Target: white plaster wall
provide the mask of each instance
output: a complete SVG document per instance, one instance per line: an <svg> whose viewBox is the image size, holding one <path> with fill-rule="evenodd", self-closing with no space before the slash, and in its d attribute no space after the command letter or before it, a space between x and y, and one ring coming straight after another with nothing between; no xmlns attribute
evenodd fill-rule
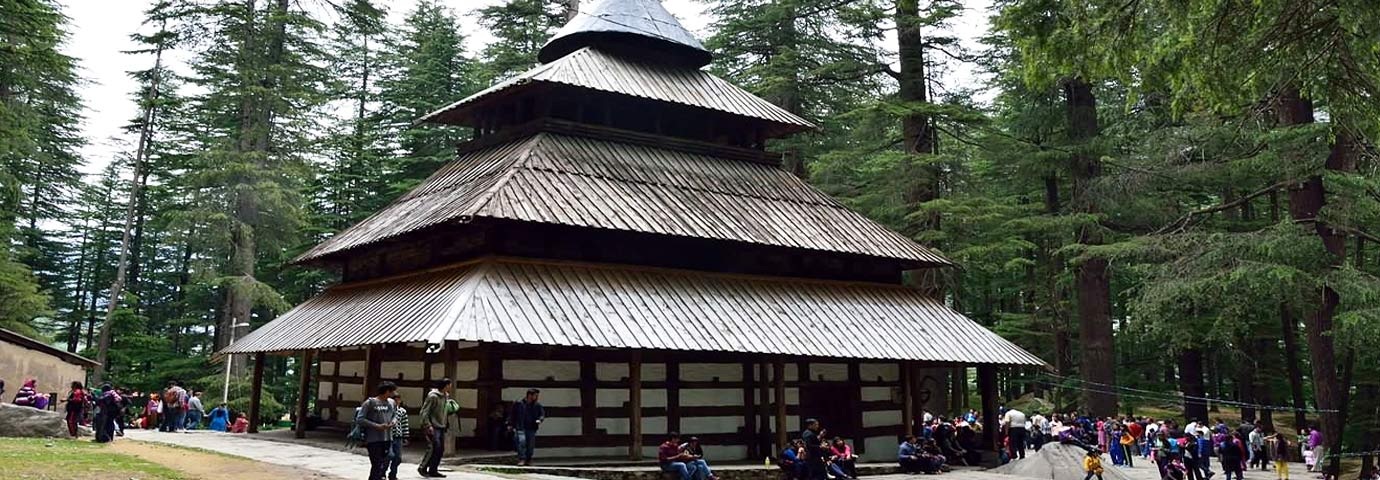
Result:
<svg viewBox="0 0 1380 480"><path fill-rule="evenodd" d="M366 372L366 361L342 361L339 365L337 374L343 376L364 377Z"/></svg>
<svg viewBox="0 0 1380 480"><path fill-rule="evenodd" d="M742 446L703 445L706 458L712 469L716 461L736 460L745 458L747 454L747 446Z"/></svg>
<svg viewBox="0 0 1380 480"><path fill-rule="evenodd" d="M682 434L687 436L714 433L737 433L740 428L744 426L742 416L717 416L713 417L682 417L680 429Z"/></svg>
<svg viewBox="0 0 1380 480"><path fill-rule="evenodd" d="M343 402L353 402L355 401L362 402L365 396L363 394L363 386L359 384L339 384L338 387L341 398Z"/></svg>
<svg viewBox="0 0 1380 480"><path fill-rule="evenodd" d="M680 405L696 407L701 406L732 406L744 404L743 391L739 389L681 389L679 393Z"/></svg>
<svg viewBox="0 0 1380 480"><path fill-rule="evenodd" d="M625 418L596 418L596 428L603 429L609 434L628 434L630 426L629 420ZM667 418L659 416L657 417L644 417L642 429L644 435L657 435L666 433L668 427ZM682 426L684 426L685 419L683 417L682 422Z"/></svg>
<svg viewBox="0 0 1380 480"><path fill-rule="evenodd" d="M596 405L602 407L623 407L630 398L629 390L625 389L596 389ZM664 407L667 405L667 398L665 389L644 389L642 392L642 404L643 408Z"/></svg>
<svg viewBox="0 0 1380 480"><path fill-rule="evenodd" d="M742 364L716 364L694 363L685 363L680 365L680 379L686 381L707 382L712 381L737 382L743 379Z"/></svg>
<svg viewBox="0 0 1380 480"><path fill-rule="evenodd" d="M457 362L455 372L457 377L451 380L458 381L473 381L478 379L478 360L464 360ZM439 379L444 377L444 362L434 364L432 368L439 367L442 369L439 373L433 371L433 378Z"/></svg>
<svg viewBox="0 0 1380 480"><path fill-rule="evenodd" d="M318 392L317 399L329 399L334 394L334 390L331 383L325 382L321 382L318 386Z"/></svg>
<svg viewBox="0 0 1380 480"><path fill-rule="evenodd" d="M439 362L431 364L430 369L432 378L437 379L443 378L445 373L444 366L445 368L444 362Z"/></svg>
<svg viewBox="0 0 1380 480"><path fill-rule="evenodd" d="M784 366L784 380L788 381L799 380L799 370L797 365L793 363L786 363ZM769 368L769 376L774 370L774 368Z"/></svg>
<svg viewBox="0 0 1380 480"><path fill-rule="evenodd" d="M452 398L463 408L478 408L477 389L452 389ZM487 413L488 405L483 413Z"/></svg>
<svg viewBox="0 0 1380 480"><path fill-rule="evenodd" d="M529 360L504 360L502 371L504 379L517 381L530 380L578 381L580 377L580 366L578 361L551 361Z"/></svg>
<svg viewBox="0 0 1380 480"><path fill-rule="evenodd" d="M902 421L902 412L899 410L889 410L887 411L871 411L862 413L862 425L864 428L885 426L892 426L901 425Z"/></svg>
<svg viewBox="0 0 1380 480"><path fill-rule="evenodd" d="M860 365L860 379L866 381L875 381L898 382L900 377L899 372L899 365L892 363L864 363Z"/></svg>
<svg viewBox="0 0 1380 480"><path fill-rule="evenodd" d="M418 388L400 388L398 392L403 401L403 405L411 412L419 410L425 398L422 389Z"/></svg>
<svg viewBox="0 0 1380 480"><path fill-rule="evenodd" d="M848 381L848 367L846 364L830 363L811 363L809 372L812 378L809 380L822 381Z"/></svg>
<svg viewBox="0 0 1380 480"><path fill-rule="evenodd" d="M380 363L380 378L388 380L396 380L400 378L412 380L419 380L425 378L424 365L422 362L409 361L384 361Z"/></svg>
<svg viewBox="0 0 1380 480"><path fill-rule="evenodd" d="M862 401L887 401L895 399L895 387L863 387L861 390L861 397Z"/></svg>
<svg viewBox="0 0 1380 480"><path fill-rule="evenodd" d="M863 461L876 462L895 462L897 458L897 454L900 441L892 436L886 436L884 437L869 437L864 440L865 453L861 454L860 457Z"/></svg>
<svg viewBox="0 0 1380 480"><path fill-rule="evenodd" d="M319 361L319 373L322 375L336 375L337 363L333 361Z"/></svg>

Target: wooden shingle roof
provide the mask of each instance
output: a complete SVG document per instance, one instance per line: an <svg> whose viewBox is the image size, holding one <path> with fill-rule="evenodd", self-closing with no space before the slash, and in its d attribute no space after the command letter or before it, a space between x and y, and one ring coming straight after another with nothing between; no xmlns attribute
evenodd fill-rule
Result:
<svg viewBox="0 0 1380 480"><path fill-rule="evenodd" d="M515 90L543 83L565 85L700 108L758 120L774 125L769 131L774 137L816 128L814 124L705 71L640 60L587 47L531 70L424 116L416 121L455 124L467 124L473 109L482 102Z"/></svg>
<svg viewBox="0 0 1380 480"><path fill-rule="evenodd" d="M336 287L302 304L226 348L220 353L284 352L388 343L482 342L608 348L756 353L856 359L901 360L971 364L1044 365L1038 358L916 289L886 284L789 279L570 262L548 262L503 258L486 258L445 269Z"/></svg>
<svg viewBox="0 0 1380 480"><path fill-rule="evenodd" d="M658 146L547 132L463 154L410 192L372 216L329 239L297 258L298 262L314 260L446 223L490 218L737 242L902 260L938 266L951 262L925 247L858 214L775 165L671 149Z"/></svg>

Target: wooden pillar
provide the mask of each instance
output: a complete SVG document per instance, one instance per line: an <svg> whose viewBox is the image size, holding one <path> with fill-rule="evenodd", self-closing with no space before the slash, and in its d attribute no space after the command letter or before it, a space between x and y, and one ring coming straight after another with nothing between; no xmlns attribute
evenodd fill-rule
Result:
<svg viewBox="0 0 1380 480"><path fill-rule="evenodd" d="M338 421L338 408L343 398L340 393L339 384L338 380L341 374L340 367L341 359L343 355L343 350L338 347L333 350L336 353L331 357L335 360L332 362L333 370L331 377L331 407L329 413L329 419L333 421Z"/></svg>
<svg viewBox="0 0 1380 480"><path fill-rule="evenodd" d="M459 350L457 342L447 341L443 348L444 358L443 373L444 377L450 379L452 386L455 385L459 358ZM451 448L443 448L444 456L453 456L459 453L460 447L460 441L463 432L459 431L459 422L457 417L454 428L448 428L447 432L451 439ZM478 432L487 432L483 430L480 423L481 419L486 419L489 406L477 401L476 410L477 421L476 425ZM486 438L483 433L477 433L475 438ZM448 419L447 426L451 425Z"/></svg>
<svg viewBox="0 0 1380 480"><path fill-rule="evenodd" d="M258 427L261 408L262 385L263 381L266 353L258 353L254 355L254 363L252 377L250 405L249 408L249 422L248 433L258 433Z"/></svg>
<svg viewBox="0 0 1380 480"><path fill-rule="evenodd" d="M759 435L757 439L760 448L765 450L773 456L777 455L780 451L773 451L771 434L773 430L771 424L773 417L770 389L768 363L764 361L757 364L758 370L757 380L759 388Z"/></svg>
<svg viewBox="0 0 1380 480"><path fill-rule="evenodd" d="M901 398L903 434L907 436L915 434L914 423L914 397L912 377L912 366L910 362L903 361L898 364L900 371L899 379L901 384Z"/></svg>
<svg viewBox="0 0 1380 480"><path fill-rule="evenodd" d="M773 362L773 378L775 394L775 426L777 443L776 450L784 450L789 440L788 436L786 390L785 385L785 365L783 357L776 357Z"/></svg>
<svg viewBox="0 0 1380 480"><path fill-rule="evenodd" d="M364 397L374 396L376 388L380 382L381 370L381 365L383 353L381 345L371 345L366 348L366 367L362 393Z"/></svg>
<svg viewBox="0 0 1380 480"><path fill-rule="evenodd" d="M581 408L581 434L587 436L594 435L597 427L597 374L595 361L583 358L580 362L580 386Z"/></svg>
<svg viewBox="0 0 1380 480"><path fill-rule="evenodd" d="M753 363L744 361L742 365L743 392L744 438L747 444L747 450L749 459L767 455L762 452L758 440L755 389L753 385L754 379L754 372Z"/></svg>
<svg viewBox="0 0 1380 480"><path fill-rule="evenodd" d="M641 460L643 440L642 421L642 376L641 372L642 362L640 351L632 351L629 363L629 382L630 386L629 405L629 433L630 437L629 450L629 460Z"/></svg>
<svg viewBox="0 0 1380 480"><path fill-rule="evenodd" d="M295 428L295 438L305 438L306 434L307 420L309 416L308 407L308 397L310 393L312 360L313 362L314 351L308 350L302 353L302 362L299 366L299 387L296 413L297 411L297 422Z"/></svg>
<svg viewBox="0 0 1380 480"><path fill-rule="evenodd" d="M678 361L668 359L665 365L666 369L666 393L667 415L667 430L680 432L681 428L679 365Z"/></svg>
<svg viewBox="0 0 1380 480"><path fill-rule="evenodd" d="M979 365L977 369L977 380L981 401L981 410L983 426L982 435L983 445L990 449L997 450L998 414L997 410L998 406L997 393L998 388L995 367L991 365Z"/></svg>

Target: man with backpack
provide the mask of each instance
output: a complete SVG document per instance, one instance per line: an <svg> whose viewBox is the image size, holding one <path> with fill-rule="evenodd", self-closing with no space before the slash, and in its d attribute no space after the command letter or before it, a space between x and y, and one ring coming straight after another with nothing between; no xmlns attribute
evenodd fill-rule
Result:
<svg viewBox="0 0 1380 480"><path fill-rule="evenodd" d="M365 400L357 411L355 422L363 434L371 466L368 480L384 480L390 465L390 458L394 434L393 429L395 422L396 408L392 399L396 393L397 387L393 382L383 381L376 388L376 395Z"/></svg>
<svg viewBox="0 0 1380 480"><path fill-rule="evenodd" d="M168 383L162 399L163 403L163 421L158 430L165 432L176 432L182 430L185 422L186 402L186 391L180 386L180 382L173 380Z"/></svg>

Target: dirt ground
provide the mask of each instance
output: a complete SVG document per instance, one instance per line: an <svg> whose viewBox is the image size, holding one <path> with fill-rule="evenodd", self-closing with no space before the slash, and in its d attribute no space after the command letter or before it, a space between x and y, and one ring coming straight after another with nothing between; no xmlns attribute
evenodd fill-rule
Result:
<svg viewBox="0 0 1380 480"><path fill-rule="evenodd" d="M184 479L193 480L304 479L325 480L338 480L338 478L313 471L280 466L257 462L247 459L198 450L179 448L126 440L114 442L108 447L109 452L131 456L166 467L181 474Z"/></svg>

